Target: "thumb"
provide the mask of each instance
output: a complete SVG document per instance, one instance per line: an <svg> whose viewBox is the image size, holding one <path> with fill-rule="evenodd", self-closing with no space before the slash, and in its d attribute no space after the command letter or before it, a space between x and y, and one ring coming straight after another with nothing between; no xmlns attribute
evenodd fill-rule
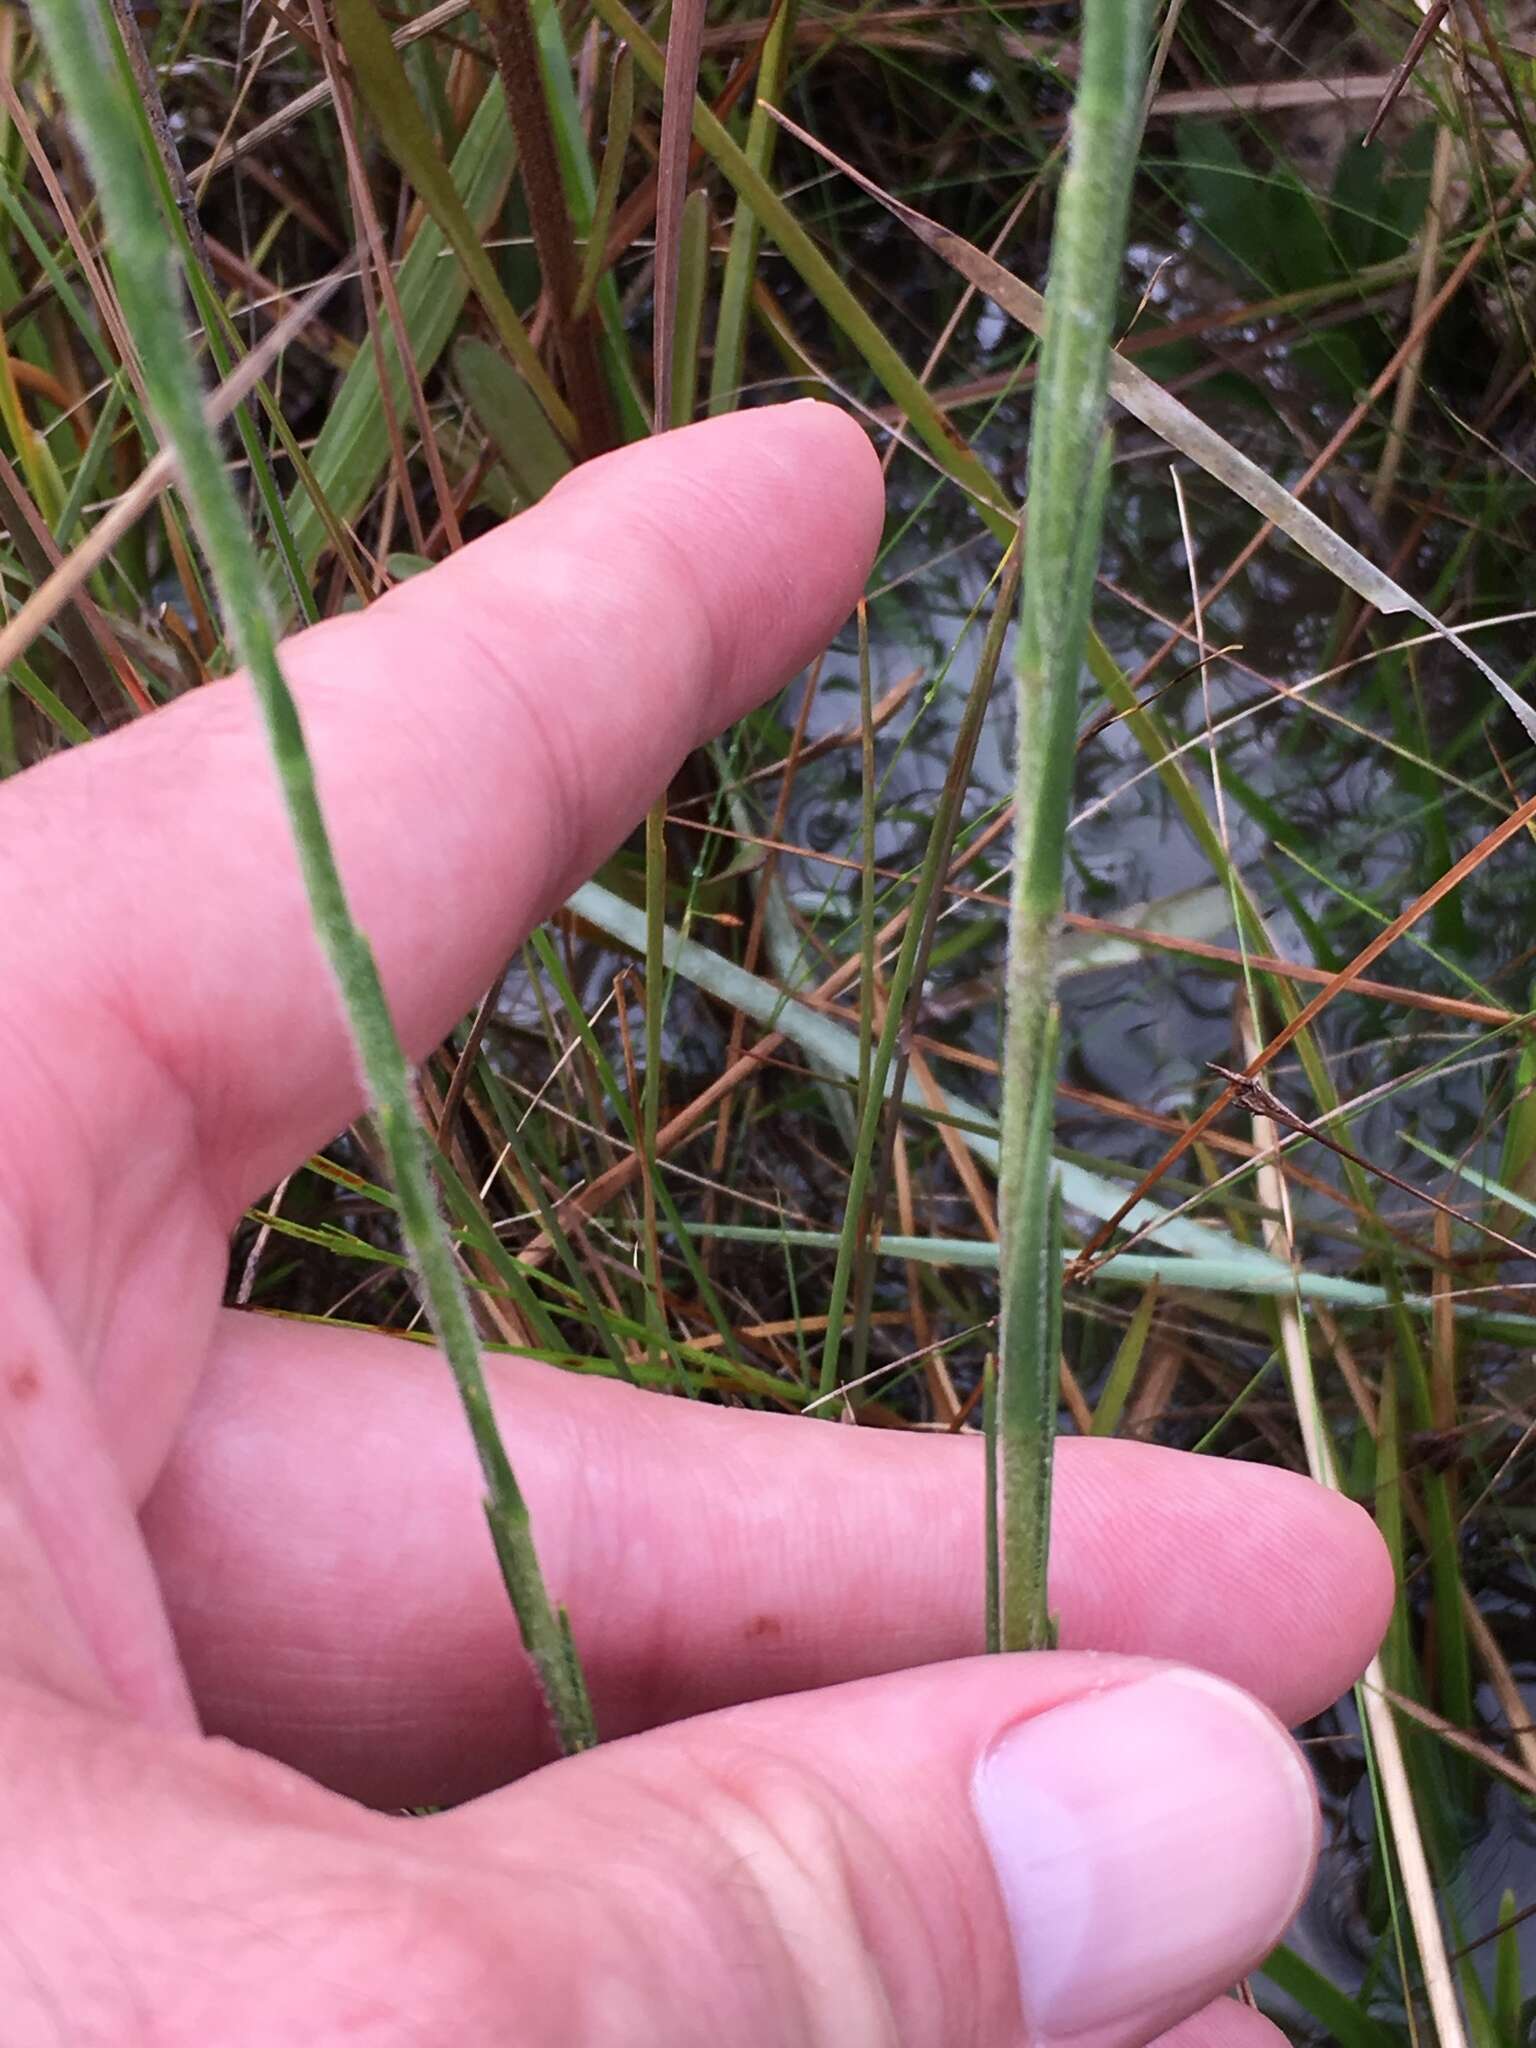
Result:
<svg viewBox="0 0 1536 2048"><path fill-rule="evenodd" d="M1228 1989L1278 1941L1303 1898L1316 1855L1317 1815L1310 1774L1294 1744L1263 1707L1226 1683L1193 1671L1121 1658L1060 1654L951 1664L729 1710L595 1750L428 1825L469 1832L514 1882L519 1911L508 1935L525 2041L595 2048L632 2041L800 2048L805 2044L1126 2048L1151 2041ZM1185 2048L1256 2048L1279 2035L1230 2001L1178 2030Z"/></svg>

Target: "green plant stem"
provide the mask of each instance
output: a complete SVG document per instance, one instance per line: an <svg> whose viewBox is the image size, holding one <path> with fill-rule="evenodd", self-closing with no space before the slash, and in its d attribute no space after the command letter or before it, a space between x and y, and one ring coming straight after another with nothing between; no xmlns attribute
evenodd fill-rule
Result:
<svg viewBox="0 0 1536 2048"><path fill-rule="evenodd" d="M573 316L582 317L593 302L603 270L607 239L611 227L626 155L632 138L634 103L633 59L627 47L620 47L615 56L611 76L604 148Z"/></svg>
<svg viewBox="0 0 1536 2048"><path fill-rule="evenodd" d="M663 1036L667 981L664 953L667 855L665 831L666 800L651 807L645 822L646 951L645 956L645 1062L643 1079L641 1144L643 1161L642 1197L647 1283L647 1325L651 1333L651 1363L658 1364L666 1334L655 1192L659 1166L657 1136L660 1125L661 1087L664 1055Z"/></svg>
<svg viewBox="0 0 1536 2048"><path fill-rule="evenodd" d="M985 1545L984 1556L984 1649L989 1655L1001 1651L1000 1580L997 1432L997 1364L995 1356L988 1354L983 1367L984 1508Z"/></svg>
<svg viewBox="0 0 1536 2048"><path fill-rule="evenodd" d="M1108 470L1104 424L1111 335L1145 84L1146 0L1085 0L1080 80L1054 231L1040 374L1032 416L1019 647L1015 849L1005 990L1007 1011L1001 1139L1002 1322L999 1415L1003 1532L1002 1636L1005 1649L1047 1648L1052 1636L1046 1599L1047 1522L1059 1352L1060 1262L1047 1263L1061 1198L1052 1186L1050 1135L1057 1062L1054 949L1062 905L1064 847L1073 774L1079 678L1087 641Z"/></svg>
<svg viewBox="0 0 1536 2048"><path fill-rule="evenodd" d="M720 292L708 405L711 415L729 411L739 403L752 284L755 278L761 229L758 215L744 198L738 199ZM798 0L779 0L760 54L755 98L745 145L745 159L765 181L771 173L777 129L765 108L780 99L795 23Z"/></svg>
<svg viewBox="0 0 1536 2048"><path fill-rule="evenodd" d="M862 777L861 798L861 865L859 917L861 971L859 990L859 1066L856 1092L861 1109L868 1094L873 1046L876 980L878 965L876 910L876 760L874 740L872 685L867 607L861 599L858 611L860 724Z"/></svg>
<svg viewBox="0 0 1536 2048"><path fill-rule="evenodd" d="M397 1192L401 1221L430 1318L447 1355L479 1457L489 1529L523 1637L566 1751L582 1749L595 1740L590 1706L564 1616L553 1607L540 1573L526 1507L497 1428L466 1293L435 1196L425 1138L413 1105L411 1079L369 942L353 920L320 804L298 709L279 662L269 599L239 502L203 415L197 366L180 322L178 254L139 138L139 113L98 0L50 0L35 15L95 178L122 309L139 349L150 403L181 468L183 493L207 558L232 643L248 669L283 796L314 925L342 997Z"/></svg>
<svg viewBox="0 0 1536 2048"><path fill-rule="evenodd" d="M829 1295L818 1391L823 1398L836 1386L845 1314L858 1248L864 1238L865 1208L875 1162L876 1144L911 988L920 984L931 945L933 924L942 901L942 884L961 822L964 794L1010 618L1017 557L1011 554L1003 565L1001 586L956 737L954 752L921 863L902 940L886 995L885 1015L867 1070L845 1204L845 1220Z"/></svg>

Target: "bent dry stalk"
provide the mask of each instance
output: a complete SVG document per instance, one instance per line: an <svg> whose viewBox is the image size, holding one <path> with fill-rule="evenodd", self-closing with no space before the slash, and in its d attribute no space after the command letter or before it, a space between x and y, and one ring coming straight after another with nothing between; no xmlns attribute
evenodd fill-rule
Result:
<svg viewBox="0 0 1536 2048"><path fill-rule="evenodd" d="M204 548L234 649L249 672L280 784L315 929L340 991L399 1199L401 1222L432 1324L446 1353L480 1460L490 1531L522 1636L567 1753L596 1741L591 1709L567 1619L551 1602L537 1562L526 1506L498 1432L466 1294L435 1195L426 1141L412 1098L411 1080L368 940L353 920L323 815L297 706L280 667L270 603L244 516L203 413L198 371L180 316L181 259L141 145L140 117L124 55L98 0L42 0L35 12L61 91L93 171L122 309L139 353L149 400L181 472L183 495Z"/></svg>
<svg viewBox="0 0 1536 2048"><path fill-rule="evenodd" d="M1043 1649L1054 1641L1046 1585L1053 1432L1056 1407L1061 1315L1060 1196L1052 1174L1051 1139L1060 1028L1054 997L1054 951L1062 904L1064 847L1075 751L1077 687L1088 632L1108 470L1105 416L1110 341L1146 76L1148 0L1084 0L1080 80L1053 237L1041 367L1032 417L1019 643L1015 858L1010 907L1000 1179L1003 1307L998 1398L1002 1648Z"/></svg>

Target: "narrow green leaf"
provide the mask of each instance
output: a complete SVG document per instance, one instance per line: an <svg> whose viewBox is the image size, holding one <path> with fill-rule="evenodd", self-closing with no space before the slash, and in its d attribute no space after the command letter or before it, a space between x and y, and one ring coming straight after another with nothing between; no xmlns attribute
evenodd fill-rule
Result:
<svg viewBox="0 0 1536 2048"><path fill-rule="evenodd" d="M1498 1921L1499 1930L1495 1949L1493 1999L1493 2015L1496 2039L1502 2044L1514 2043L1519 2040L1523 2017L1522 1964L1518 1924L1519 1918L1517 1897L1512 1889L1506 1889L1501 1898Z"/></svg>
<svg viewBox="0 0 1536 2048"><path fill-rule="evenodd" d="M674 419L673 384L682 230L694 107L707 0L671 0L664 65L662 123L658 150L654 298L655 419L660 426Z"/></svg>
<svg viewBox="0 0 1536 2048"><path fill-rule="evenodd" d="M756 278L760 228L758 215L745 199L738 199L721 288L711 372L709 411L714 414L733 409L739 399L744 367L746 335L752 288ZM797 13L798 0L779 0L761 50L755 96L744 152L745 160L764 182L771 175L776 129L768 110L781 96Z"/></svg>
<svg viewBox="0 0 1536 2048"><path fill-rule="evenodd" d="M1158 1301L1158 1284L1154 1281L1144 1291L1119 1346L1092 1418L1092 1434L1097 1437L1112 1436L1116 1430L1135 1381Z"/></svg>
<svg viewBox="0 0 1536 2048"><path fill-rule="evenodd" d="M600 279L621 178L632 135L634 107L634 65L628 46L619 49L612 68L604 148L574 312L579 316L589 308Z"/></svg>
<svg viewBox="0 0 1536 2048"><path fill-rule="evenodd" d="M497 334L557 432L568 445L574 442L575 421L553 386L522 323L507 296L459 189L456 176L444 163L390 34L370 0L333 0L337 29L361 94L396 164L405 173L463 268Z"/></svg>
<svg viewBox="0 0 1536 2048"><path fill-rule="evenodd" d="M1273 1952L1263 1967L1263 1975L1323 2025L1327 2038L1339 2048L1401 2048L1400 2034L1372 2018L1358 2003L1289 1947L1283 1946Z"/></svg>
<svg viewBox="0 0 1536 2048"><path fill-rule="evenodd" d="M819 1391L825 1397L836 1383L843 1337L844 1318L858 1250L869 1223L866 1209L881 1119L888 1099L902 1100L906 1094L905 1061L899 1050L910 992L921 987L941 891L959 827L970 770L1008 628L1017 574L1017 556L1009 555L953 749L953 757L930 829L900 946L887 990L885 1016L868 1068L846 1198L844 1230L829 1295Z"/></svg>
<svg viewBox="0 0 1536 2048"><path fill-rule="evenodd" d="M1081 1285L1114 1284L1144 1288L1151 1282L1197 1294L1292 1298L1358 1310L1383 1311L1401 1306L1426 1317L1433 1311L1431 1297L1415 1294L1399 1296L1377 1286L1336 1275L1264 1270L1243 1257L1156 1255L1122 1252L1087 1270ZM882 1233L877 1255L895 1261L991 1271L999 1266L999 1247L989 1239L943 1238ZM744 1243L771 1243L821 1251L836 1251L839 1234L813 1228L694 1224L695 1234ZM1457 1303L1456 1314L1470 1328L1496 1335L1511 1343L1531 1343L1536 1337L1536 1317L1486 1312L1466 1303ZM1076 1254L1063 1253L1063 1265L1071 1264ZM1057 1171L1065 1179L1068 1165L1058 1162Z"/></svg>
<svg viewBox="0 0 1536 2048"><path fill-rule="evenodd" d="M709 205L703 189L694 190L684 204L679 234L674 332L672 341L671 422L675 427L685 425L693 418L698 385L700 337L709 259Z"/></svg>

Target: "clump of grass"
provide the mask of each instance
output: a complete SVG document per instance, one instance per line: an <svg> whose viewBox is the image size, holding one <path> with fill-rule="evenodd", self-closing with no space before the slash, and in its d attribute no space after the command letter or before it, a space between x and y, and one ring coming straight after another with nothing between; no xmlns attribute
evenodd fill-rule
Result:
<svg viewBox="0 0 1536 2048"><path fill-rule="evenodd" d="M1129 256L1091 249L1126 411L1105 473L1025 318L1054 242L1070 239L1064 124L1107 107L1077 23L1013 8L723 4L669 48L618 0L496 12L538 50L509 113L492 38L471 15L397 14L359 0L333 10L341 54L293 20L240 42L215 12L166 12L148 37L169 168L138 129L127 175L163 209L191 193L204 240L191 272L198 372L246 390L221 478L179 386L187 444L204 451L181 488L118 509L159 445L132 329L188 326L157 258L124 329L38 27L87 1L53 0L21 27L2 87L0 772L191 688L239 651L220 622L232 563L246 595L226 616L335 613L538 498L585 448L786 391L815 390L865 416L889 459L890 526L860 640L850 632L788 702L745 721L416 1075L452 1232L428 1251L461 1363L477 1341L548 1357L566 1369L889 1426L975 1427L1010 1266L1013 1641L1038 1640L1051 1426L1334 1471L1373 1507L1400 1571L1374 1711L1395 1714L1403 1785L1390 1806L1366 1772L1355 1721L1311 1733L1335 1798L1319 1939L1271 1961L1261 1992L1301 2040L1480 2047L1529 2027L1518 1939L1528 1901L1480 1898L1465 1878L1536 1779L1523 1697L1533 1118L1525 727L1439 636L1385 607L1405 591L1524 694L1530 675L1529 128L1514 92L1522 59L1496 20L1432 39L1379 136L1359 144L1408 32L1392 13L1116 15L1125 52L1151 50L1145 128L1129 196ZM387 1117L341 1137L262 1206L240 1247L249 1298L272 1310L404 1326L431 1305L406 1248L430 1226L415 1126ZM1028 482L1022 724L990 688L1011 604L1002 580ZM1246 1068L1295 1119L1271 1145L1210 1063ZM998 1023L1011 915L1015 1084L1000 1103ZM1421 1844L1452 1961L1401 1887ZM1206 436L1169 447L1137 374ZM341 275L318 318L276 325L315 280ZM333 919L339 961L368 1003L369 962ZM1043 1198L1054 1177L1069 1283L1062 1293Z"/></svg>

